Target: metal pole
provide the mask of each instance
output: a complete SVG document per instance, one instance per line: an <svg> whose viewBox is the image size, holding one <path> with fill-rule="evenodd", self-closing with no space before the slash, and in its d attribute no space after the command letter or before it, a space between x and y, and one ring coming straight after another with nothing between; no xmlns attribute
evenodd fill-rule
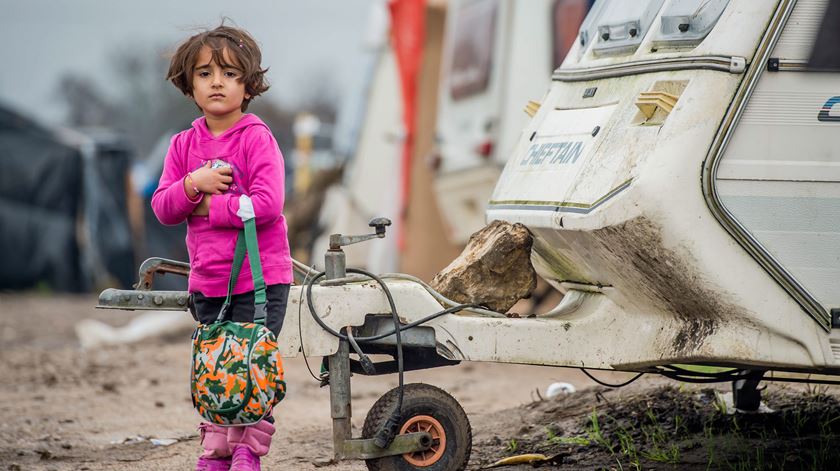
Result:
<svg viewBox="0 0 840 471"><path fill-rule="evenodd" d="M330 248L325 255L325 270L326 274L325 277L327 280L346 277L346 257L344 252L340 248L336 249Z"/></svg>
<svg viewBox="0 0 840 471"><path fill-rule="evenodd" d="M351 423L351 403L349 349L349 344L347 340L341 339L336 353L329 357L329 372L331 412L333 423L334 454L336 459L345 459L345 442L352 438Z"/></svg>

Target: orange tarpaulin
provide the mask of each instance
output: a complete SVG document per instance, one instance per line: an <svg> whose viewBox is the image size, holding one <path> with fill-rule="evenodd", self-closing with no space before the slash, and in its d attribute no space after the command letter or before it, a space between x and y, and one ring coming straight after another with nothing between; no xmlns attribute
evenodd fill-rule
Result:
<svg viewBox="0 0 840 471"><path fill-rule="evenodd" d="M403 102L403 116L405 135L403 146L401 164L400 207L400 220L404 221L409 196L410 186L412 151L414 139L416 122L416 109L417 83L422 62L423 46L425 39L425 0L390 0L389 5L391 20L391 32L392 46L395 53L401 85ZM400 224L400 231L398 238L400 250L404 249L405 238L403 232L404 224Z"/></svg>

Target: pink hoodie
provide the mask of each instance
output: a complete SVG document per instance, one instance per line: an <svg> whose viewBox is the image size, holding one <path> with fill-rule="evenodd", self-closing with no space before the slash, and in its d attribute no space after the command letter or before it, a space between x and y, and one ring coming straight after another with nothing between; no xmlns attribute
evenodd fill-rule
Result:
<svg viewBox="0 0 840 471"><path fill-rule="evenodd" d="M186 243L190 261L189 292L201 292L208 297L225 296L233 258L236 238L243 225L237 213L239 206L239 195L246 194L251 198L255 215L263 274L267 285L292 282L292 267L285 219L282 213L284 202L284 162L278 146L268 127L254 114L245 114L236 124L219 136L213 137L206 125L204 116L192 122L192 128L179 133L172 138L159 185L152 198L151 205L159 221L165 225L175 225L187 221ZM186 174L203 166L208 161L221 160L233 167L233 182L224 194L212 196L208 216L190 216L201 200L190 200L183 187ZM247 257L234 290L234 295L253 290L253 282Z"/></svg>

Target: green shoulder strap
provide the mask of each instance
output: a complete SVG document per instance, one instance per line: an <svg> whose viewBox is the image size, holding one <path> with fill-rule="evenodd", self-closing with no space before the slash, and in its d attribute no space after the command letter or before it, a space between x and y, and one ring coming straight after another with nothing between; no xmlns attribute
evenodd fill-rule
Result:
<svg viewBox="0 0 840 471"><path fill-rule="evenodd" d="M247 252L253 280L255 297L255 309L254 322L264 326L266 314L266 287L263 275L259 254L255 222L253 218L244 222L244 228L237 236L234 258L229 279L227 295L216 321L221 321L230 305L232 294Z"/></svg>

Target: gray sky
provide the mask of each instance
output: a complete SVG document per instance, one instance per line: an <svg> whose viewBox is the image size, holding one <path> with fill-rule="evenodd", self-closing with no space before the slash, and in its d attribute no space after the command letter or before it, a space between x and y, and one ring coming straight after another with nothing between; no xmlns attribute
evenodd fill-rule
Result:
<svg viewBox="0 0 840 471"><path fill-rule="evenodd" d="M108 65L108 58L116 50L135 47L150 51L156 46L165 46L171 50L197 28L216 25L224 15L250 32L262 46L263 66L270 66L269 78L273 86L265 96L279 103L294 104L297 97L305 94L307 82L315 78L332 83L338 93L344 93L346 84L340 79L359 73L365 32L371 0L223 0L0 0L0 65L0 102L48 124L59 124L64 116L64 108L57 98L57 79L66 72L92 77L108 93L116 93L120 88Z"/></svg>

